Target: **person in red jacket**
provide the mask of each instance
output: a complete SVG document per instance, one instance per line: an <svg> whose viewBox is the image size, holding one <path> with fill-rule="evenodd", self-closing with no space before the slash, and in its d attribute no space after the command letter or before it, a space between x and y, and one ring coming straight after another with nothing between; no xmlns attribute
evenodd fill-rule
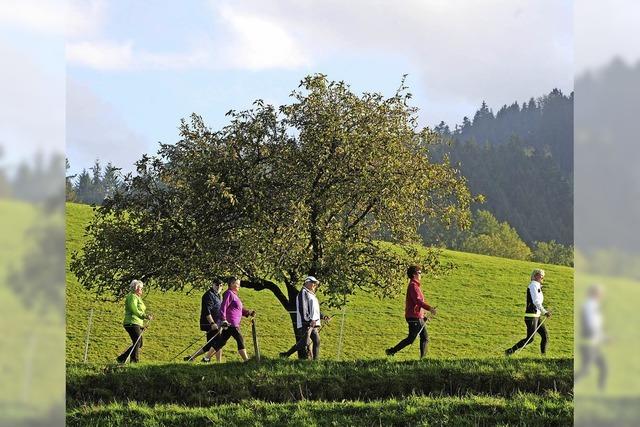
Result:
<svg viewBox="0 0 640 427"><path fill-rule="evenodd" d="M429 311L434 317L436 314L436 308L429 305L424 299L420 283L421 271L420 267L414 265L407 268L407 275L410 280L407 289L405 303L405 318L408 324L408 336L402 340L394 347L385 350L386 354L391 356L407 346L412 344L418 335L420 335L420 359L426 355L429 340L424 317L424 310Z"/></svg>

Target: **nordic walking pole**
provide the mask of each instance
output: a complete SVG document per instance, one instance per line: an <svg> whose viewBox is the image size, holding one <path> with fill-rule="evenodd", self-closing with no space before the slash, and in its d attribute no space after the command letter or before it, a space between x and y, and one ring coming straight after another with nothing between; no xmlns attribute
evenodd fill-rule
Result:
<svg viewBox="0 0 640 427"><path fill-rule="evenodd" d="M124 363L127 363L132 353L137 346L143 335L149 327L152 320L151 317L148 322L146 327L143 328L139 336L126 357Z"/></svg>
<svg viewBox="0 0 640 427"><path fill-rule="evenodd" d="M222 327L222 326L218 328L218 332L210 339L201 347L188 358L193 359L200 350L202 350L222 332L227 327Z"/></svg>
<svg viewBox="0 0 640 427"><path fill-rule="evenodd" d="M417 339L420 335L422 331L426 326L427 322L431 320L435 315L431 315L431 314L429 311L430 315L427 317L423 318L424 322L418 333L417 332L416 337ZM411 343L411 349L413 345L413 344L415 341ZM436 308L437 307L433 307L434 311Z"/></svg>
<svg viewBox="0 0 640 427"><path fill-rule="evenodd" d="M515 351L514 350L513 355L517 354L517 353L528 345L531 339L533 339L533 338L539 329L544 323L547 320L548 316L545 316L545 317L538 325L534 331L528 339L526 340L524 345Z"/></svg>
<svg viewBox="0 0 640 427"><path fill-rule="evenodd" d="M202 335L200 335L194 340L186 347L180 352L173 357L170 361L171 362L174 360L183 353L194 344L203 337L206 336L207 332L206 332Z"/></svg>

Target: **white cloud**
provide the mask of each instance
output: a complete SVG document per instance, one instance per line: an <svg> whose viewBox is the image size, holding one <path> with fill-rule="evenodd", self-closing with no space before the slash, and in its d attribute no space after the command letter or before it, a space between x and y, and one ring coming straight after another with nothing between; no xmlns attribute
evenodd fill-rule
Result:
<svg viewBox="0 0 640 427"><path fill-rule="evenodd" d="M154 52L138 46L131 40L117 42L100 35L92 37L74 37L66 46L66 57L70 64L102 70L121 70L194 69L248 69L252 70L297 68L310 65L311 60L294 35L276 21L254 14L249 11L237 10L224 3L214 3L213 7L216 20L220 24L219 31L224 37L213 39L201 35L193 46L188 46L177 52Z"/></svg>
<svg viewBox="0 0 640 427"><path fill-rule="evenodd" d="M32 32L52 35L69 36L74 36L92 34L101 27L105 19L106 5L105 0L1 0L0 5L0 23L15 28Z"/></svg>
<svg viewBox="0 0 640 427"><path fill-rule="evenodd" d="M287 30L287 34L295 34L296 48L305 53L306 62L319 63L330 58L361 54L392 58L399 55L412 65L411 75L418 73L429 101L426 112L432 116L454 103L477 105L485 98L492 106L541 95L555 87L571 91L573 76L573 9L571 3L552 0L490 0L479 2L451 0L408 0L391 3L383 0L313 0L302 2L295 0L237 0L225 3L226 14L241 16L250 14Z"/></svg>
<svg viewBox="0 0 640 427"><path fill-rule="evenodd" d="M311 61L291 34L286 31L284 27L275 22L257 15L236 10L228 5L223 4L219 7L218 12L229 32L230 38L223 51L222 57L227 67L236 68L243 68L255 70L274 68L296 68L309 65Z"/></svg>
<svg viewBox="0 0 640 427"><path fill-rule="evenodd" d="M66 138L67 152L73 171L86 167L90 167L97 157L105 165L109 160L126 171L133 171L133 163L140 158L142 153L148 150L148 141L129 127L125 121L115 110L112 106L98 97L91 89L71 78L67 78L66 93Z"/></svg>
<svg viewBox="0 0 640 427"><path fill-rule="evenodd" d="M131 42L120 44L109 42L79 42L77 43L68 43L66 46L66 56L67 60L74 64L102 70L121 70L133 68L134 62L133 47Z"/></svg>
<svg viewBox="0 0 640 427"><path fill-rule="evenodd" d="M608 1L594 0L580 0L575 6L576 73L580 74L589 69L595 69L608 63L615 57L620 57L628 63L633 64L640 60L640 46L637 42L638 36L638 19L640 15L640 2L629 0L612 0Z"/></svg>
<svg viewBox="0 0 640 427"><path fill-rule="evenodd" d="M440 112L459 110L460 105L478 106L484 98L492 107L541 95L556 87L567 91L573 88L573 9L571 3L554 0L487 0L480 2L456 0L407 0L391 3L384 0L307 0L209 0L212 17L210 28L185 28L193 43L171 52L151 51L137 39L113 43L105 33L77 39L68 45L67 57L70 64L106 70L200 69L299 69L321 64L335 64L335 58L398 58L410 68L403 71L420 80L421 95L429 104L420 106L431 120L460 121Z"/></svg>
<svg viewBox="0 0 640 427"><path fill-rule="evenodd" d="M201 68L211 68L211 57L208 50L201 48L194 48L185 53L174 53L168 52L156 53L134 48L134 43L130 41L119 43L102 40L100 41L93 41L71 42L66 44L66 58L68 62L75 65L108 71L180 69Z"/></svg>
<svg viewBox="0 0 640 427"><path fill-rule="evenodd" d="M0 79L0 109L0 144L5 150L5 157L12 163L33 155L38 152L52 152L63 153L64 146L64 74L46 70L28 57L21 49L6 45L0 38L0 58L2 58L2 79Z"/></svg>

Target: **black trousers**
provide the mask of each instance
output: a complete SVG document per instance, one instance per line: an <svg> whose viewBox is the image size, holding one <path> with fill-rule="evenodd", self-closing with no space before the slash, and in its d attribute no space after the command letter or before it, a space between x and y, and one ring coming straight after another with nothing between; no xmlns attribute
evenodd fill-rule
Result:
<svg viewBox="0 0 640 427"><path fill-rule="evenodd" d="M538 329L539 322L541 322L540 317L525 317L524 319L527 331L527 336L521 340L508 350L507 351L508 353L512 353L526 345L530 344L533 340L534 331L538 328L537 333L541 336L541 340L540 349L542 354L545 354L548 340L548 334L545 326L543 323Z"/></svg>
<svg viewBox="0 0 640 427"><path fill-rule="evenodd" d="M233 337L237 343L237 347L238 351L245 349L244 339L238 327L229 326L220 333L217 338L214 339L212 347L217 351L224 347L229 339L229 338Z"/></svg>
<svg viewBox="0 0 640 427"><path fill-rule="evenodd" d="M116 359L121 363L125 362L130 353L130 361L133 363L137 363L139 360L139 348L142 348L143 342L142 334L143 328L138 325L125 325L124 328L129 335L132 342L132 345L126 350Z"/></svg>
<svg viewBox="0 0 640 427"><path fill-rule="evenodd" d="M217 335L219 330L213 330L209 329L206 334L206 340L205 344L203 348L203 351L207 352L208 351L212 348Z"/></svg>
<svg viewBox="0 0 640 427"><path fill-rule="evenodd" d="M581 366L579 371L575 375L575 383L581 380L589 373L591 366L595 363L598 368L598 387L603 391L606 384L607 374L608 371L606 362L599 346L584 344L581 347Z"/></svg>
<svg viewBox="0 0 640 427"><path fill-rule="evenodd" d="M318 328L312 328L309 326L304 326L298 330L298 334L300 337L299 341L297 342L299 355L301 359L308 359L310 355L312 360L316 360L319 358L320 344L320 339L318 331ZM311 346L311 352L308 351L310 344ZM307 338L310 338L311 343Z"/></svg>
<svg viewBox="0 0 640 427"><path fill-rule="evenodd" d="M406 320L408 324L408 336L399 342L396 346L389 349L390 354L394 354L413 343L419 334L420 336L420 357L423 358L427 352L429 339L425 321L424 319L408 318Z"/></svg>
<svg viewBox="0 0 640 427"><path fill-rule="evenodd" d="M314 360L319 359L320 341L319 333L317 328L313 328L309 336L311 343L308 342L307 338L307 334L309 331L310 326L306 325L296 329L296 342L288 351L281 353L282 356L287 357L291 356L297 350L299 359L309 359L308 345L312 344L311 355L312 359Z"/></svg>

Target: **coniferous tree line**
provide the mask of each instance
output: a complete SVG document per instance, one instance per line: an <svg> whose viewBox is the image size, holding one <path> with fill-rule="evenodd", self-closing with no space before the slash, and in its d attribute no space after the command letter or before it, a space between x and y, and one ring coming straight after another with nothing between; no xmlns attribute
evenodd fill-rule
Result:
<svg viewBox="0 0 640 427"><path fill-rule="evenodd" d="M443 121L435 129L446 143L433 152L434 158L450 157L451 161L458 164L473 193L483 194L486 198L485 203L474 208L489 211L498 219L511 225L530 247L536 247L536 242L553 242L567 246L573 244L573 93L567 96L555 88L548 95L519 104L504 105L495 115L484 101L471 121L467 116L453 130ZM425 230L423 237L426 243L436 242Z"/></svg>
<svg viewBox="0 0 640 427"><path fill-rule="evenodd" d="M79 174L66 176L66 201L95 205L100 205L106 197L112 196L118 189L122 188L123 180L120 174L120 168L115 167L110 161L104 168L98 158L88 172L85 168ZM67 170L71 167L67 159L66 164Z"/></svg>
<svg viewBox="0 0 640 427"><path fill-rule="evenodd" d="M30 163L25 160L20 162L15 170L11 173L0 165L0 198L10 198L32 203L43 202L49 202L53 199L62 197L61 179L63 175L62 165L63 160L62 156L54 155L47 157L42 153L38 153ZM0 146L0 161L3 154Z"/></svg>

